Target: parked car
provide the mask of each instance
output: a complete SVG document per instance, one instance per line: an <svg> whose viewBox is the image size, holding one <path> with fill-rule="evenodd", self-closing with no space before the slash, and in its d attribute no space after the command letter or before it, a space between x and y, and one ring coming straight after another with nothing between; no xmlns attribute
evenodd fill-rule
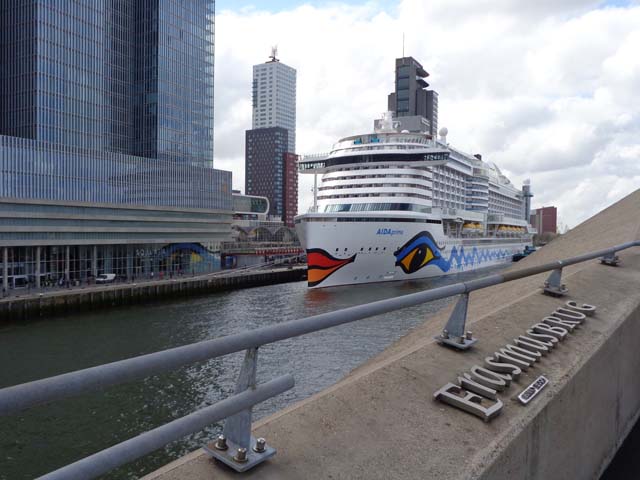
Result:
<svg viewBox="0 0 640 480"><path fill-rule="evenodd" d="M116 278L116 274L108 273L104 274L101 274L96 277L95 283L98 284L103 284L112 283L114 282Z"/></svg>
<svg viewBox="0 0 640 480"><path fill-rule="evenodd" d="M517 262L526 257L532 253L536 252L536 248L532 246L525 246L525 248L523 252L519 253L513 255L512 260L513 262Z"/></svg>

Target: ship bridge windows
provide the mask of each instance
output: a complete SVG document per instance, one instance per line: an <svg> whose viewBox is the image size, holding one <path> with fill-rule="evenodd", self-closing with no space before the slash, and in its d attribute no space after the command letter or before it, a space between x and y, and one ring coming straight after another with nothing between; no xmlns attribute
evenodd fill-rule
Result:
<svg viewBox="0 0 640 480"><path fill-rule="evenodd" d="M317 188L320 191L333 190L346 189L369 188L396 187L403 188L412 188L426 190L430 191L432 189L424 185L411 183L376 183L374 184L352 184L346 185L326 186Z"/></svg>
<svg viewBox="0 0 640 480"><path fill-rule="evenodd" d="M330 182L348 180L356 180L379 179L395 179L399 178L416 179L424 181L431 181L431 177L427 175L407 174L394 173L392 174L388 173L386 174L368 174L352 175L348 175L324 177L320 180L323 182Z"/></svg>
<svg viewBox="0 0 640 480"><path fill-rule="evenodd" d="M326 200L348 198L354 198L387 197L395 197L416 198L428 200L432 200L430 196L412 193L399 192L395 193L389 193L385 192L383 193L363 193L327 195L320 195L316 198L319 200Z"/></svg>
<svg viewBox="0 0 640 480"><path fill-rule="evenodd" d="M402 218L366 217L339 217L334 221L341 222L368 222L389 223L393 222L412 223L421 223L438 224L442 224L442 220L428 219ZM320 219L317 221L324 221L324 219Z"/></svg>
<svg viewBox="0 0 640 480"><path fill-rule="evenodd" d="M437 161L447 161L449 153L444 151L440 152L414 153L389 153L367 154L360 154L348 155L337 157L330 157L323 161L325 168L356 164L367 164L366 168L375 168L377 163L404 162L408 164L414 162ZM299 166L304 167L304 162L300 162ZM401 165L395 166L394 164L393 168L401 168ZM408 165L402 165L406 168L413 168Z"/></svg>
<svg viewBox="0 0 640 480"><path fill-rule="evenodd" d="M325 213L348 212L382 211L408 211L424 213L431 213L431 208L427 206L407 203L355 203L353 204L341 204L327 205L324 211Z"/></svg>

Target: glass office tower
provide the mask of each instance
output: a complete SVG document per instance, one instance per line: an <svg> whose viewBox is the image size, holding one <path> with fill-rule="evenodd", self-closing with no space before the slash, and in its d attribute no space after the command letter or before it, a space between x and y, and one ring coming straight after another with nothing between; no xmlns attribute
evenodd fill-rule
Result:
<svg viewBox="0 0 640 480"><path fill-rule="evenodd" d="M231 173L213 169L214 0L1 0L0 5L0 221L6 228L0 232L2 284L5 291L13 275L43 275L38 258L66 250L66 278L76 257L82 266L82 275L114 269L111 259L116 244L126 251L143 252L172 251L170 245L189 245L192 251L209 252L193 244L209 247L229 237L232 212ZM127 257L123 271L129 278L138 259ZM26 269L17 258L30 258L33 266ZM144 272L153 272L153 261Z"/></svg>
<svg viewBox="0 0 640 480"><path fill-rule="evenodd" d="M0 167L5 174L0 182L0 195L17 197L211 208L231 208L230 178L228 172L213 171L213 130L214 0L4 0L0 7L0 160ZM189 186L200 177L195 186L210 189L208 194L190 195ZM19 137L32 142L17 142L5 137ZM78 172L69 179L66 172ZM22 161L13 161L17 152ZM154 162L128 157L143 157Z"/></svg>
<svg viewBox="0 0 640 480"><path fill-rule="evenodd" d="M194 165L211 166L213 157L214 1L202 0L181 1L177 0L3 0L0 12L0 62L0 134L77 147L189 163Z"/></svg>

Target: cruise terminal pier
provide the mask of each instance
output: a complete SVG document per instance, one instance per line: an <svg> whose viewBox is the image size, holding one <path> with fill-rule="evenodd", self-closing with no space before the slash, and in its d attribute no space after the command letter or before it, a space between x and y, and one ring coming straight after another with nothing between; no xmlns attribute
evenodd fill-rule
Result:
<svg viewBox="0 0 640 480"><path fill-rule="evenodd" d="M479 341L466 352L440 346L434 339L442 330L454 306L446 308L332 387L254 424L253 436L263 438L278 451L276 456L242 475L212 460L203 450L198 450L145 477L149 480L250 479L544 479L598 479L639 417L640 401L640 246L619 252L619 266L608 266L595 259L563 268L562 280L569 292L563 297L544 296L541 288L549 274L541 274L472 292L468 306L467 327ZM476 366L482 367L488 358L570 301L597 306L594 316L588 316L562 340L496 396L504 405L497 416L487 421L433 398L435 393ZM640 189L513 266L509 270L522 269L640 239ZM516 397L541 374L550 382L525 406Z"/></svg>

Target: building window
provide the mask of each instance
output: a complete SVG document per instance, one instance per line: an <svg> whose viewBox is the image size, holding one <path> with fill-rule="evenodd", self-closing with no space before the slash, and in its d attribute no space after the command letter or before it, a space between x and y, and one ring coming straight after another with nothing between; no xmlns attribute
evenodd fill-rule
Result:
<svg viewBox="0 0 640 480"><path fill-rule="evenodd" d="M408 66L401 66L397 68L397 77L400 78L408 78L410 74L410 67Z"/></svg>
<svg viewBox="0 0 640 480"><path fill-rule="evenodd" d="M400 100L408 100L409 98L409 90L407 89L399 89L397 92L397 99Z"/></svg>

